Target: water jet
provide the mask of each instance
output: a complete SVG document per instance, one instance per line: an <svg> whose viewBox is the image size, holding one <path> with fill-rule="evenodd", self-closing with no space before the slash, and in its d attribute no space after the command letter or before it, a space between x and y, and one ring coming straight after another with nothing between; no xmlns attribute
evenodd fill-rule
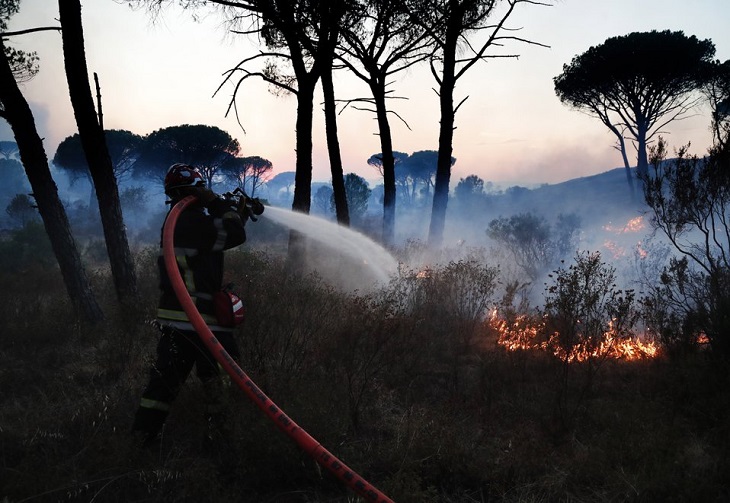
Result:
<svg viewBox="0 0 730 503"><path fill-rule="evenodd" d="M323 218L276 207L268 206L262 216L286 227L300 232L319 244L318 253L309 253L315 256L308 258L309 264L326 278L338 280L341 286L362 290L372 286L383 286L398 272L398 261L382 246L363 234ZM326 256L322 256L321 247L330 250Z"/></svg>

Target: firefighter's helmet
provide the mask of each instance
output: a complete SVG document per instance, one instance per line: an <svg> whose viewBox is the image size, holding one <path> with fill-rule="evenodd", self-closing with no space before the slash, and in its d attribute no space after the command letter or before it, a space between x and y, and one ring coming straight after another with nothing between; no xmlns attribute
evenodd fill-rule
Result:
<svg viewBox="0 0 730 503"><path fill-rule="evenodd" d="M204 187L206 184L204 179L200 172L194 167L186 164L176 163L170 167L165 177L164 184L165 193L170 196L172 190L184 187Z"/></svg>

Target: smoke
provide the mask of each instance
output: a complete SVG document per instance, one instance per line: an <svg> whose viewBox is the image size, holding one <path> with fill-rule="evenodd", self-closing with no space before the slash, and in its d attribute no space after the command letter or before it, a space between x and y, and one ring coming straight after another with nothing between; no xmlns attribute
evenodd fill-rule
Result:
<svg viewBox="0 0 730 503"><path fill-rule="evenodd" d="M615 266L625 287L635 287L642 276L655 275L666 255L660 240L650 238L651 231L647 221L640 218L646 209L642 202L631 198L624 169L616 169L602 174L570 180L563 183L530 188L517 186L501 188L488 184L486 191L468 200L461 199L453 192L449 199L443 245L440 250L429 250L426 245L431 215L431 200L428 193L411 205L398 203L393 248L406 267L433 267L479 254L488 264L499 266L504 281L526 281L524 272L514 258L486 233L493 219L527 213L538 215L554 226L559 214L576 214L582 221L577 248L561 258L570 263L576 251L599 251L603 259ZM311 268L346 290L364 290L383 283L398 270L397 259L377 243L382 231L382 206L371 202L367 218L356 224L354 230L344 229L329 219L310 217L268 206L263 219L281 226L302 231L314 238L310 248ZM158 185L132 179L124 181L119 187L125 223L130 241L134 246L158 245L160 227L167 209L162 189ZM74 227L92 229L91 216L98 213L91 186L86 179L71 180L66 173L52 165L51 171ZM541 278L529 278L534 292L540 294L551 270L546 270ZM249 244L257 244L257 235L267 227L261 223L249 226ZM139 188L138 198L128 201L126 191ZM285 248L287 232L280 232L276 238Z"/></svg>
<svg viewBox="0 0 730 503"><path fill-rule="evenodd" d="M416 208L398 208L396 224L397 247L410 249L408 260L413 267L431 267L481 254L485 262L499 267L502 281L526 283L532 306L541 303L544 287L552 281L549 275L557 268L569 266L578 252L599 252L603 261L615 269L619 288L640 290L642 278L656 278L667 257L666 244L657 236L652 236L652 232L639 186L632 198L624 168L619 168L601 174L569 180L565 182L530 188L517 186L500 189L490 185L489 191L468 199L461 199L452 191L449 201L442 250L425 250L431 213L430 204ZM572 215L580 221L579 230L574 246L566 249L544 268L539 276L530 276L507 249L488 235L487 230L491 221L503 217L507 218L522 214L531 214L544 219L551 227L552 239L556 239L558 215ZM419 242L419 253L413 253L415 247L408 242Z"/></svg>
<svg viewBox="0 0 730 503"><path fill-rule="evenodd" d="M0 120L0 141L13 141L13 133L11 128L9 124L4 120Z"/></svg>

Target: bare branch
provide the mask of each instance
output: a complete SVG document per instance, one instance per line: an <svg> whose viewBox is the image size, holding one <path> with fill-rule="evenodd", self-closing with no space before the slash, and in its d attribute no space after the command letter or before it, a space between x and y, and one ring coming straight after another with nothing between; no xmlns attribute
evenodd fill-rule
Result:
<svg viewBox="0 0 730 503"><path fill-rule="evenodd" d="M375 98L355 98L353 99L341 99L335 100L339 103L344 103L342 111L346 108L354 103L362 103L375 104ZM386 96L387 99L391 99L408 100L408 97L400 96ZM368 109L367 110L375 113L377 110L375 109ZM366 109L353 107L359 110L366 110ZM387 95L391 92L386 92Z"/></svg>
<svg viewBox="0 0 730 503"><path fill-rule="evenodd" d="M440 77L438 72L435 67L434 62L434 58L431 58L429 62L431 72L438 85L441 86L442 82L441 77Z"/></svg>
<svg viewBox="0 0 730 503"><path fill-rule="evenodd" d="M480 60L495 59L506 59L510 58L519 59L521 55L516 54L512 55L486 55L476 58ZM456 62L458 64L473 60L473 58L466 58L462 59L457 59Z"/></svg>
<svg viewBox="0 0 730 503"><path fill-rule="evenodd" d="M359 111L365 111L369 112L376 113L376 109L372 108L361 107L357 106L353 106L352 108Z"/></svg>
<svg viewBox="0 0 730 503"><path fill-rule="evenodd" d="M411 131L412 131L411 127L409 125L406 120L401 117L397 112L390 110L387 112L394 115Z"/></svg>
<svg viewBox="0 0 730 503"><path fill-rule="evenodd" d="M257 76L294 94L297 94L295 89L286 87L286 85L282 83L274 81L267 76L260 72L250 72L242 68L242 66L254 60L266 57L276 57L284 59L288 59L290 56L284 53L266 52L261 51L257 55L246 58L238 63L235 67L223 73L225 77L224 79L213 94L214 97L227 82L232 78L233 74L239 71L245 72L250 76Z"/></svg>
<svg viewBox="0 0 730 503"><path fill-rule="evenodd" d="M220 0L209 0L210 3L216 4L229 7L234 7L241 8L252 11L257 12L261 12L261 9L257 6L257 2L253 1L242 1Z"/></svg>
<svg viewBox="0 0 730 503"><path fill-rule="evenodd" d="M4 39L11 36L21 35L38 32L45 31L61 31L61 27L54 27L48 26L50 27L40 27L21 30L10 32L6 32L0 33L0 38Z"/></svg>
<svg viewBox="0 0 730 503"><path fill-rule="evenodd" d="M456 114L458 110L461 106L469 97L468 95L462 99L454 108L454 109L453 113Z"/></svg>
<svg viewBox="0 0 730 503"><path fill-rule="evenodd" d="M231 28L230 33L238 35L244 35L246 36L255 34L260 33L261 29L255 28L257 29L247 30L238 30L232 29Z"/></svg>

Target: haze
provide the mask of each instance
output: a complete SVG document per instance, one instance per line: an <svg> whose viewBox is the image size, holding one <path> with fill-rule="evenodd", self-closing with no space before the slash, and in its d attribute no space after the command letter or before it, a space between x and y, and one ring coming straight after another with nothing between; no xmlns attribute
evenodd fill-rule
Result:
<svg viewBox="0 0 730 503"><path fill-rule="evenodd" d="M728 0L700 0L689 3L679 0L613 0L557 0L555 7L526 6L514 15L509 26L521 29L519 36L549 45L550 49L518 43L505 48L505 53L520 55L519 59L499 59L476 65L457 86L456 100L470 96L457 114L452 183L471 174L502 185L553 183L606 171L622 164L611 134L599 121L563 106L554 94L552 80L574 56L611 37L637 31L673 29L715 42L717 59L724 61L730 57L730 36L727 29L730 7ZM217 15L202 16L198 23L178 8L169 8L153 23L147 11L134 11L113 0L83 1L83 19L89 70L99 74L102 89L104 124L106 129L127 129L142 135L163 127L182 124L207 124L223 128L242 143L244 155L259 155L273 161L275 173L294 170L294 139L295 101L293 96L274 97L263 82L250 80L243 87L238 100L242 130L232 113L224 117L233 87L225 87L214 97L224 72L258 49L256 43L243 37L228 37ZM39 52L41 72L24 86L50 159L60 141L76 131L64 76L60 33L44 32L12 38L14 48ZM408 123L410 130L401 122L393 120L395 150L406 152L437 149L438 105L433 80L425 66L400 78L393 88L395 95L409 97L391 105ZM345 173L354 172L375 183L379 175L365 161L380 149L373 115L349 108L338 117ZM668 127L666 136L673 147L692 141L694 153L702 154L710 142L708 109L700 108L694 116ZM58 24L57 3L46 0L22 0L20 13L11 19L10 30ZM320 107L315 106L314 180L328 181L329 168ZM368 94L360 82L340 72L335 81L338 99L354 98ZM13 140L6 122L0 123L0 140Z"/></svg>

